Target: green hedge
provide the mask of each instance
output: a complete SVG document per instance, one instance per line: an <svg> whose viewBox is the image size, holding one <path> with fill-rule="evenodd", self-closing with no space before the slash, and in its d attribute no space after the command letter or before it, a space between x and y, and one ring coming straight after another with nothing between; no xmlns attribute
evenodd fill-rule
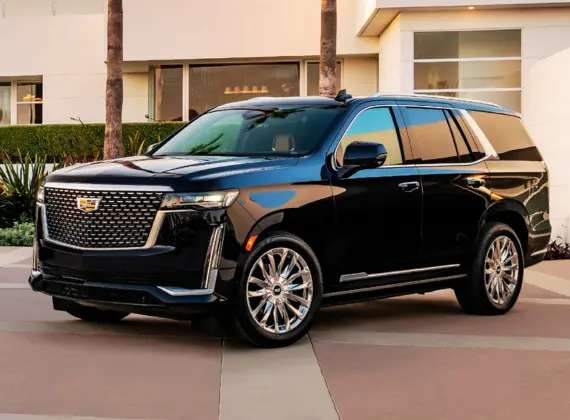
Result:
<svg viewBox="0 0 570 420"><path fill-rule="evenodd" d="M0 150L4 150L15 160L18 155L18 148L24 153L47 155L49 162L60 162L65 159L82 160L91 160L102 157L103 151L105 124L59 124L57 125L18 126L8 126L0 127ZM123 137L125 145L125 151L126 155L135 154L142 143L145 149L149 145L165 138L184 124L177 122L169 122L165 123L123 123Z"/></svg>

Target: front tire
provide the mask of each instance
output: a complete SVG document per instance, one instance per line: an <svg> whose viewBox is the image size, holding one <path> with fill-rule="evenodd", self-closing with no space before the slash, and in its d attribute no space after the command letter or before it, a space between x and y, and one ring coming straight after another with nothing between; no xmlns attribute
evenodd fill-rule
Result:
<svg viewBox="0 0 570 420"><path fill-rule="evenodd" d="M466 313L482 315L501 315L507 313L513 308L517 301L522 287L524 271L524 256L520 241L515 232L506 224L493 222L487 224L482 228L471 268L467 278L455 289L455 293L461 307Z"/></svg>
<svg viewBox="0 0 570 420"><path fill-rule="evenodd" d="M231 317L237 334L254 346L270 348L289 346L306 335L321 304L323 286L322 273L317 257L308 245L299 237L283 232L277 232L258 243L248 257L241 272L241 278Z"/></svg>

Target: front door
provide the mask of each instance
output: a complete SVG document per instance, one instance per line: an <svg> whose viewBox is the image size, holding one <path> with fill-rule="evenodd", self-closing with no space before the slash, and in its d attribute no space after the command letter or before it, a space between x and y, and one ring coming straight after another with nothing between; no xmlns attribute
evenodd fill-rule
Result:
<svg viewBox="0 0 570 420"><path fill-rule="evenodd" d="M336 289L351 289L373 285L389 280L391 272L415 267L419 259L421 247L421 221L422 191L418 169L412 164L406 164L410 154L409 142L398 107L384 106L369 107L355 111L355 116L340 141L332 162L339 166L333 173L331 181L337 216L337 226L329 257L336 269L336 278L330 278L330 284ZM388 152L387 160L382 167L349 172L342 169L342 160L345 148L354 141L377 142L383 144Z"/></svg>

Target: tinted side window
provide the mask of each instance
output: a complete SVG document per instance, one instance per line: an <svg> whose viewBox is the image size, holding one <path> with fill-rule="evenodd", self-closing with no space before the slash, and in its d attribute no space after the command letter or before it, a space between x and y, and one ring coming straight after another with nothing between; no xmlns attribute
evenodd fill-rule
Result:
<svg viewBox="0 0 570 420"><path fill-rule="evenodd" d="M443 110L426 108L407 108L408 124L412 132L413 146L413 152L415 157L421 159L421 163L425 164L448 163L458 163L459 161L457 152L452 134L447 121L446 115Z"/></svg>
<svg viewBox="0 0 570 420"><path fill-rule="evenodd" d="M445 111L450 129L454 138L458 153L460 162L465 163L471 162L474 160L470 150L463 134L455 119L449 111Z"/></svg>
<svg viewBox="0 0 570 420"><path fill-rule="evenodd" d="M368 109L359 114L352 123L339 144L338 156L344 156L344 151L349 144L358 141L373 142L383 144L387 151L388 155L385 165L394 165L403 163L400 141L397 128L390 108L384 107Z"/></svg>
<svg viewBox="0 0 570 420"><path fill-rule="evenodd" d="M538 161L542 160L539 152L525 129L521 120L515 116L477 111L470 111L470 114L485 134L498 154L501 160L517 160Z"/></svg>

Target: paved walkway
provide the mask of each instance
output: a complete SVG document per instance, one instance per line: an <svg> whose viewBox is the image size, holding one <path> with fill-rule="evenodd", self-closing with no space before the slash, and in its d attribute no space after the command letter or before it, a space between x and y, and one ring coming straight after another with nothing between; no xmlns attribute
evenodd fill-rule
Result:
<svg viewBox="0 0 570 420"><path fill-rule="evenodd" d="M30 291L26 283L31 261L30 249L0 248L0 414L0 420L102 420L106 419L189 420L291 420L435 419L439 420L568 419L570 401L570 262L549 262L527 271L521 301L509 315L501 317L475 317L462 314L450 291L345 306L321 311L311 336L291 348L272 350L251 349L219 337L200 335L187 324L132 315L116 326L87 325L51 308L50 298Z"/></svg>

